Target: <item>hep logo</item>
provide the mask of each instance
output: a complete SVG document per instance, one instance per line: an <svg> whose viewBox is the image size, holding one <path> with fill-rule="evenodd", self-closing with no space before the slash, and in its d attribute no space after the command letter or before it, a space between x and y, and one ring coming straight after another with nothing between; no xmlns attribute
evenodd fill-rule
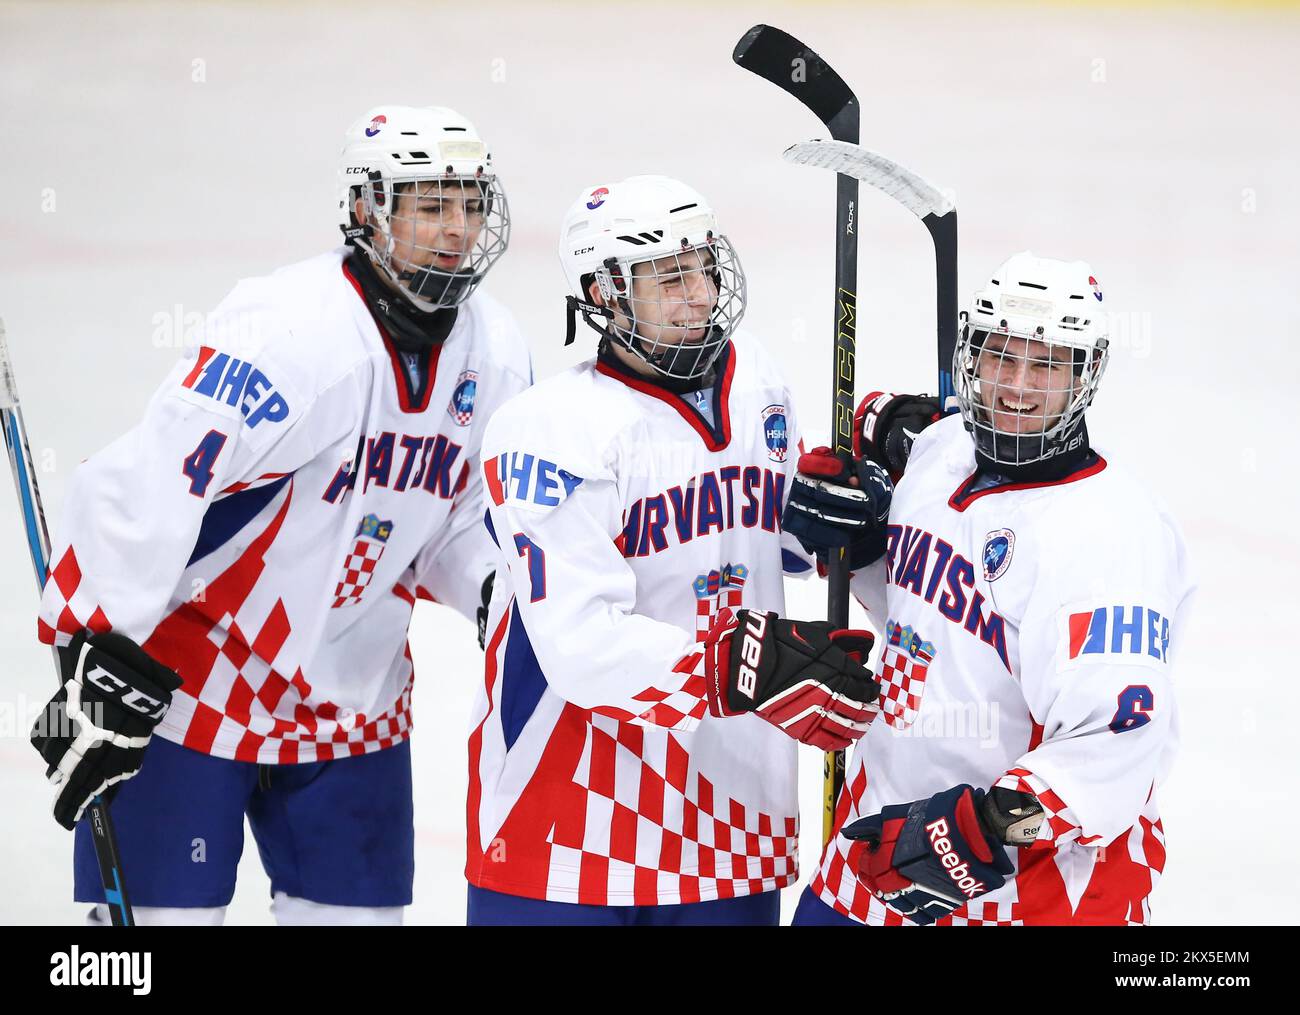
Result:
<svg viewBox="0 0 1300 1015"><path fill-rule="evenodd" d="M1138 662L1148 658L1167 663L1170 635L1168 618L1147 607L1116 605L1068 615L1068 660L1084 661L1090 657L1116 661Z"/></svg>
<svg viewBox="0 0 1300 1015"><path fill-rule="evenodd" d="M378 134L387 121L385 115L381 114L374 117L369 125L364 132L366 137L372 138Z"/></svg>
<svg viewBox="0 0 1300 1015"><path fill-rule="evenodd" d="M601 187L593 190L586 205L588 210L594 210L601 206L609 193L608 188Z"/></svg>

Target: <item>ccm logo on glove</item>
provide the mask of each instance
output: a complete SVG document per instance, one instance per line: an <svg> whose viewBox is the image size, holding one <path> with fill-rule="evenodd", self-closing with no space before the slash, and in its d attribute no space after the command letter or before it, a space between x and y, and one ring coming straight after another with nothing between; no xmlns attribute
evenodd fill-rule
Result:
<svg viewBox="0 0 1300 1015"><path fill-rule="evenodd" d="M160 720L168 707L167 703L130 686L101 667L97 665L85 672L84 677L85 681L115 696L121 704L149 718Z"/></svg>

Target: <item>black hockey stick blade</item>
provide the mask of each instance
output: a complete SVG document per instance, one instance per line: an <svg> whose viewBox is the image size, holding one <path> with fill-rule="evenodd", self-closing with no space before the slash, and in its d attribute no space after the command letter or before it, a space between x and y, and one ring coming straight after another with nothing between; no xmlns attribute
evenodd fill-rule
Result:
<svg viewBox="0 0 1300 1015"><path fill-rule="evenodd" d="M912 171L879 154L854 144L837 141L816 140L791 146L782 154L789 162L826 169L852 177L891 197L921 219L933 241L936 260L936 292L938 380L940 404L946 407L948 399L954 392L952 378L952 361L955 350L958 325L957 256L957 211L952 201L937 188Z"/></svg>
<svg viewBox="0 0 1300 1015"><path fill-rule="evenodd" d="M812 111L836 139L853 142L859 139L860 107L853 92L834 69L813 50L786 32L768 25L759 24L752 27L739 41L733 51L732 58L735 63L781 88Z"/></svg>

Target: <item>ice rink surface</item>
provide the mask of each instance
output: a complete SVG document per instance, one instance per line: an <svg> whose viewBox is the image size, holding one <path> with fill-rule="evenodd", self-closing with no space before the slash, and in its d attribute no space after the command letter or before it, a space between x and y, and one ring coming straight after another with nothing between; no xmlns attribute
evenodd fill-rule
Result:
<svg viewBox="0 0 1300 1015"><path fill-rule="evenodd" d="M1300 615L1296 426L1289 402L1300 336L1296 315L1300 16L1295 10L1032 5L516 4L458 4L0 4L0 301L52 526L74 465L132 425L193 323L237 281L334 246L334 163L345 125L380 101L449 105L470 116L490 141L515 217L511 249L486 285L524 324L541 377L591 353L591 335L563 348L563 284L554 248L561 214L583 186L648 171L680 176L710 196L749 273L749 327L787 368L812 437L828 432L833 186L826 174L782 163L782 148L820 133L808 111L730 62L731 47L749 25L764 20L806 39L854 86L862 101L863 141L953 192L960 210L962 299L997 263L1016 250L1091 260L1113 316L1113 358L1089 424L1096 445L1170 502L1185 527L1202 583L1194 627L1177 651L1183 749L1160 798L1170 855L1152 904L1157 923L1294 923L1299 891L1276 857L1300 836L1296 787L1300 668L1288 633ZM0 923L66 923L82 917L70 894L71 836L56 826L26 728L52 689L49 652L35 641L34 590L7 477L0 512ZM482 663L469 625L445 610L422 603L413 621L418 872L409 923L462 923L467 715ZM860 211L859 389L933 390L932 256L924 230L902 208L864 190ZM229 923L269 923L267 883L249 838ZM804 872L818 856L820 754L802 754ZM822 588L791 582L789 613L821 616ZM573 427L593 426L582 405L571 405Z"/></svg>

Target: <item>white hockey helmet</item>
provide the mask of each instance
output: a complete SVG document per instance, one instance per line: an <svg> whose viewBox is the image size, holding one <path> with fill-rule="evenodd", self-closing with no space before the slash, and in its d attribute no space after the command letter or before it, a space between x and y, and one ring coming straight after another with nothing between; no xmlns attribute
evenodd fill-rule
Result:
<svg viewBox="0 0 1300 1015"><path fill-rule="evenodd" d="M591 327L619 342L665 377L691 381L706 375L742 319L746 301L745 276L733 246L718 229L714 212L702 195L685 184L664 176L645 175L584 189L564 218L559 245L560 258L570 291L567 345L574 340L574 315L579 312ZM604 305L592 303L588 285L595 282ZM703 312L709 316L700 322L680 319ZM701 309L697 303L706 293L713 306ZM703 338L692 342L689 334L703 329Z"/></svg>
<svg viewBox="0 0 1300 1015"><path fill-rule="evenodd" d="M1102 291L1087 263L1038 257L1027 251L1014 255L997 268L985 286L975 293L969 310L962 314L963 325L955 351L953 369L956 395L966 428L973 434L978 451L992 463L1007 466L1028 465L1074 449L1086 440L1082 417L1094 398L1108 361L1107 315L1101 309Z"/></svg>
<svg viewBox="0 0 1300 1015"><path fill-rule="evenodd" d="M471 122L448 108L387 105L371 109L348 129L339 162L338 203L339 223L348 242L367 252L374 263L416 307L426 311L456 305L467 299L508 246L510 220L506 195L493 170L490 153ZM438 242L448 250L417 244L414 202L398 216L398 195L414 190L429 208L443 208ZM355 201L362 201L364 220L356 220Z"/></svg>

